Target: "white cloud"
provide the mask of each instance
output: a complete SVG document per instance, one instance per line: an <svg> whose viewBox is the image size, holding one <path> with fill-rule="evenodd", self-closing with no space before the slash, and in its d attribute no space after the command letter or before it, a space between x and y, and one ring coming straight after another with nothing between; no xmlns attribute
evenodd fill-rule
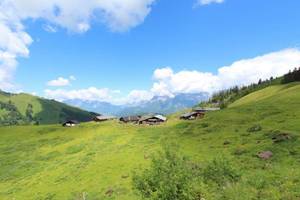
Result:
<svg viewBox="0 0 300 200"><path fill-rule="evenodd" d="M13 78L16 66L17 66L16 57L27 57L29 54L29 49L26 47L32 43L31 37L25 32L23 30L22 24L15 22L10 22L4 12L3 14L1 7L0 9L0 88L3 89L10 89L8 90L14 89L14 85L12 83Z"/></svg>
<svg viewBox="0 0 300 200"><path fill-rule="evenodd" d="M48 89L44 91L46 99L47 98L55 99L60 101L76 99L86 100L99 101L104 101L109 102L113 100L113 96L115 93L115 91L110 90L106 88L102 89L99 89L95 87L90 87L86 89L74 90L62 90L64 89L50 90Z"/></svg>
<svg viewBox="0 0 300 200"><path fill-rule="evenodd" d="M62 77L58 77L57 79L49 81L47 83L48 86L60 87L63 86L69 86L71 84L69 79L64 78Z"/></svg>
<svg viewBox="0 0 300 200"><path fill-rule="evenodd" d="M78 99L86 101L94 101L107 102L118 105L127 104L135 104L140 102L149 100L153 97L153 93L148 91L142 90L135 90L131 91L128 95L124 97L120 97L120 91L118 90L111 90L107 88L102 88L91 87L84 89L72 90L58 89L52 90L48 89L44 90L44 95L46 98L55 99L59 101L71 100Z"/></svg>
<svg viewBox="0 0 300 200"><path fill-rule="evenodd" d="M43 29L48 32L52 33L56 33L57 32L57 28L48 24L47 24L43 26Z"/></svg>
<svg viewBox="0 0 300 200"><path fill-rule="evenodd" d="M219 3L219 4L224 2L226 0L198 0L197 3L197 5L208 5L214 3Z"/></svg>
<svg viewBox="0 0 300 200"><path fill-rule="evenodd" d="M192 70L186 70L175 72L169 67L160 68L155 70L153 74L154 83L150 90L132 90L126 97L120 97L121 92L119 90L101 89L95 87L91 87L87 89L75 90L45 90L45 97L52 98L59 100L75 99L90 100L109 102L115 104L135 104L140 102L149 100L154 96L167 96L172 97L178 93L194 93L207 92L211 94L214 92L234 86L239 85L237 86L247 85L256 82L260 79L266 79L283 75L288 72L288 71L300 66L300 50L296 49L287 49L267 54L253 58L240 60L235 62L228 66L219 67L217 74Z"/></svg>
<svg viewBox="0 0 300 200"><path fill-rule="evenodd" d="M53 24L60 26L69 30L79 32L86 32L90 27L91 20L98 18L111 29L115 31L124 31L136 26L141 23L151 10L151 6L155 0L88 0L90 1L82 0L4 0L4 2L0 5L5 14L10 13L10 17L19 20L30 19L37 19L42 18Z"/></svg>
<svg viewBox="0 0 300 200"><path fill-rule="evenodd" d="M234 62L232 65L228 66L221 67L218 71L218 76L222 84L222 88L227 88L234 85L247 85L256 82L260 79L267 79L271 77L271 76L276 77L281 76L288 72L288 71L300 66L300 49L286 49L276 52L274 52L260 56L250 59L245 59L238 61Z"/></svg>
<svg viewBox="0 0 300 200"><path fill-rule="evenodd" d="M66 86L70 86L72 81L75 81L76 79L76 77L72 75L70 76L69 77L69 78L58 77L58 78L47 82L47 85L50 86L59 87Z"/></svg>
<svg viewBox="0 0 300 200"><path fill-rule="evenodd" d="M260 79L267 79L272 76L275 77L280 76L286 73L290 70L300 66L300 51L297 49L286 49L281 51L275 52L249 59L240 60L235 62L229 66L220 67L217 74L214 74L206 72L184 70L176 73L169 67L162 68L155 70L154 75L155 82L151 90L156 95L163 95L172 96L176 93L183 93L206 92L212 93L219 90L228 88L237 85L239 86L246 85L256 82Z"/></svg>
<svg viewBox="0 0 300 200"><path fill-rule="evenodd" d="M24 30L23 21L30 19L41 19L45 20L47 25L43 27L46 31L56 32L56 27L61 27L73 32L77 32L81 33L89 30L93 20L102 22L113 31L126 31L142 23L151 10L151 6L155 0L74 0L1 0L0 3L0 89L10 89L14 87L13 83L13 77L17 64L17 57L27 57L29 54L29 46L33 41L29 34Z"/></svg>
<svg viewBox="0 0 300 200"><path fill-rule="evenodd" d="M69 76L69 79L73 81L77 80L75 79L77 78L73 75Z"/></svg>
<svg viewBox="0 0 300 200"><path fill-rule="evenodd" d="M175 74L171 68L167 67L168 68L163 68L155 70L154 75L155 82L151 90L155 95L164 96L174 96L175 93L190 93L216 90L219 84L218 81L218 77L210 73L201 72L197 71L193 71L183 70Z"/></svg>
<svg viewBox="0 0 300 200"><path fill-rule="evenodd" d="M153 93L149 91L143 90L134 90L132 91L128 94L126 98L118 100L118 102L116 103L123 104L121 103L131 104L135 104L143 101L147 101L153 98Z"/></svg>

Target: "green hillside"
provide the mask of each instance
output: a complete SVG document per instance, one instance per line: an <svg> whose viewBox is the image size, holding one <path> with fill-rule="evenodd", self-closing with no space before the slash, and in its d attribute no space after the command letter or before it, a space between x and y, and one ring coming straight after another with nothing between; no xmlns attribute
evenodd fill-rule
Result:
<svg viewBox="0 0 300 200"><path fill-rule="evenodd" d="M298 82L293 83L271 86L267 88L248 95L240 99L239 99L230 105L229 107L235 107L248 104L248 103L252 104L256 102L259 102L266 99L270 101L272 97L276 96L275 100L281 99L285 99L287 101L294 101L294 97L295 99L298 94L297 93L299 90L300 86ZM289 104L283 105L284 106L288 106L286 107L290 108L290 103L292 102L285 102Z"/></svg>
<svg viewBox="0 0 300 200"><path fill-rule="evenodd" d="M13 94L0 91L0 125L7 125L42 124L51 124L60 123L66 120L70 119L74 119L85 122L89 121L93 118L94 114L82 110L53 100L49 100L41 98L27 94Z"/></svg>
<svg viewBox="0 0 300 200"><path fill-rule="evenodd" d="M272 86L248 95L240 99L224 110L209 113L204 119L193 121L179 121L177 115L172 115L166 124L154 127L147 126L125 125L114 121L96 124L92 122L83 124L73 128L64 128L59 125L0 127L0 199L6 200L15 199L53 199L80 200L78 199L99 200L107 199L130 200L141 199L132 186L132 176L134 172L138 172L149 167L151 156L160 149L162 144L166 142L179 144L181 152L191 159L199 171L206 167L214 159L226 159L232 168L238 171L241 177L236 183L228 183L221 186L204 182L202 186L206 195L202 199L255 200L298 200L300 196L300 146L299 142L300 130L300 83ZM256 154L262 151L269 151L273 152L273 157L267 160L259 159ZM282 135L288 135L288 138L281 138Z"/></svg>

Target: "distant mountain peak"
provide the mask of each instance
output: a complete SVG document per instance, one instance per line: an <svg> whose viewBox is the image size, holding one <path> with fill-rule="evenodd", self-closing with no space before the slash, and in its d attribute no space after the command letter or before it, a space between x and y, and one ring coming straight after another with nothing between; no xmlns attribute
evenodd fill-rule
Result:
<svg viewBox="0 0 300 200"><path fill-rule="evenodd" d="M65 103L93 112L109 115L122 116L139 114L154 113L168 114L176 112L180 110L188 108L193 106L203 101L208 99L209 95L208 93L177 93L173 97L165 96L154 96L151 100L147 101L143 101L138 103L125 105L115 105L111 103L98 101L86 101L78 99L64 101Z"/></svg>

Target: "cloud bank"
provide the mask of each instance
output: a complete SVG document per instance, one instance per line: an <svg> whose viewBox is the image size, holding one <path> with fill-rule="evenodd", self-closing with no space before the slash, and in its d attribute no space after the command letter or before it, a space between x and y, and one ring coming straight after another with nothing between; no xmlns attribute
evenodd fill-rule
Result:
<svg viewBox="0 0 300 200"><path fill-rule="evenodd" d="M48 89L43 92L45 92L45 96L48 98L57 99L55 100L61 101L73 99L77 99L93 101L100 101L109 102L113 101L113 95L119 91L115 91L105 88L99 89L95 87L90 87L86 89L74 90L66 90L62 89L50 90Z"/></svg>
<svg viewBox="0 0 300 200"><path fill-rule="evenodd" d="M238 85L238 86L251 84L256 82L260 79L267 79L272 76L275 77L280 76L286 73L290 70L300 66L300 51L297 49L287 49L267 54L253 58L240 60L235 62L228 66L219 67L217 74L214 74L206 72L184 70L176 73L169 67L157 69L154 73L154 79L156 80L151 91L156 94L169 95L169 96L175 93L185 92L189 93L198 92L207 92L212 93L216 91Z"/></svg>
<svg viewBox="0 0 300 200"><path fill-rule="evenodd" d="M46 23L43 28L49 32L56 32L58 26L72 32L82 33L88 31L93 21L99 21L108 27L111 31L126 31L142 23L151 10L151 6L155 0L69 0L1 0L0 3L0 88L8 90L13 88L12 80L17 64L17 57L29 57L29 45L34 41L26 31L23 22L29 19L43 19Z"/></svg>
<svg viewBox="0 0 300 200"><path fill-rule="evenodd" d="M94 87L89 89L68 91L66 90L45 90L46 97L61 100L72 99L95 100L113 103L117 104L136 103L143 101L149 100L154 96L167 96L172 97L178 93L194 93L207 92L211 94L217 91L231 87L246 85L257 82L260 79L269 79L271 76L276 77L281 76L296 67L300 67L300 50L296 49L287 49L270 53L253 58L240 60L235 62L228 66L223 66L219 68L217 74L215 74L208 72L203 72L195 70L183 70L178 72L174 72L171 67L165 67L156 69L153 74L153 86L148 90L134 90L124 97L115 96L116 92L108 89L98 89Z"/></svg>

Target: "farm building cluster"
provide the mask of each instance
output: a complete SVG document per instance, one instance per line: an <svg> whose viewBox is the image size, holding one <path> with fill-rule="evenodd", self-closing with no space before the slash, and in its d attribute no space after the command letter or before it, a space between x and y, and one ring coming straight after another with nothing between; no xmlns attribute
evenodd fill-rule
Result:
<svg viewBox="0 0 300 200"><path fill-rule="evenodd" d="M158 125L166 122L167 121L167 117L163 115L159 114L148 114L150 115L146 115L142 116L140 115L132 116L128 116L119 118L119 121L123 123L127 123L143 125ZM220 110L220 108L201 108L200 107L192 109L192 111L181 115L180 118L182 120L194 120L203 118L207 112ZM116 120L117 118L113 116L108 116L101 115L94 117L93 121L98 122L102 122L112 120ZM75 126L79 124L79 122L75 120L70 120L63 123L63 126L67 127L71 127Z"/></svg>
<svg viewBox="0 0 300 200"><path fill-rule="evenodd" d="M119 118L119 121L125 123L139 124L156 125L163 123L167 121L167 117L164 116L159 114L153 114L155 115L151 115L139 116L141 115L133 116L128 116ZM103 116L98 116L100 117L96 117L96 118L94 121L98 122L112 120L117 118L115 117L107 116L109 117ZM100 118L101 120L97 119Z"/></svg>
<svg viewBox="0 0 300 200"><path fill-rule="evenodd" d="M220 108L204 108L199 107L195 108L190 112L183 114L180 116L180 119L185 120L191 120L200 119L204 117L207 112L220 110Z"/></svg>
<svg viewBox="0 0 300 200"><path fill-rule="evenodd" d="M119 118L119 121L123 123L127 123L138 124L143 125L141 124L148 125L158 125L167 121L167 117L164 116L159 114L154 114L156 115L135 116L131 116L123 117ZM104 116L100 115L95 117L94 117L93 121L97 122L101 122L118 119L116 117L112 116ZM65 127L73 127L79 124L79 122L75 120L69 120L61 124Z"/></svg>

